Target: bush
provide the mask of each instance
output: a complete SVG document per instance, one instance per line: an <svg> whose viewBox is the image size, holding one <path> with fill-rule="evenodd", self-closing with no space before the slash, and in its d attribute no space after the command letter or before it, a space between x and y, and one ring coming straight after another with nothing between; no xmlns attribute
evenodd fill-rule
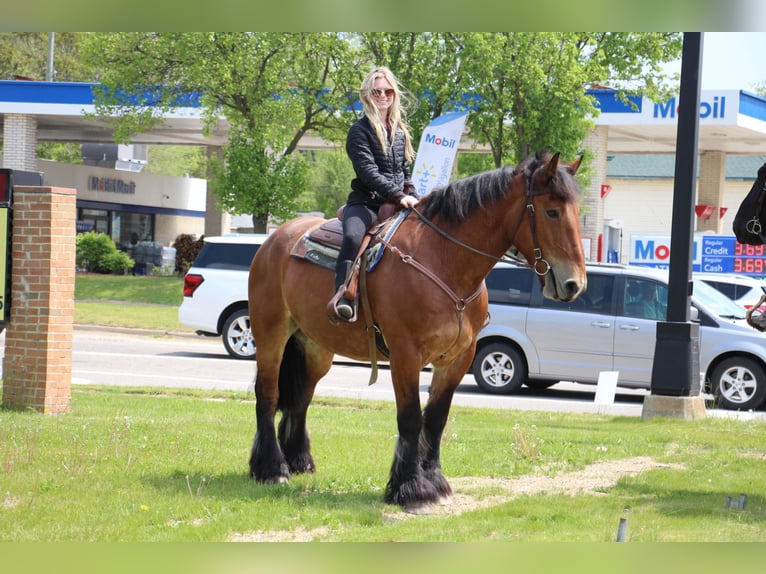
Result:
<svg viewBox="0 0 766 574"><path fill-rule="evenodd" d="M133 268L135 263L126 253L119 251L110 237L102 232L90 231L76 236L76 264L79 269L91 272L123 274Z"/></svg>
<svg viewBox="0 0 766 574"><path fill-rule="evenodd" d="M176 238L172 245L176 250L176 270L182 274L186 273L204 244L204 236L195 240L193 236L188 234L179 234Z"/></svg>

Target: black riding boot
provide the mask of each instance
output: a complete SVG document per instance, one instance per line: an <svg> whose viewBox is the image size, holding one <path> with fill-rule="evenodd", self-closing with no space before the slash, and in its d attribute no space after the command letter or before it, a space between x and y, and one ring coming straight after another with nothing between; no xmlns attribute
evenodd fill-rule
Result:
<svg viewBox="0 0 766 574"><path fill-rule="evenodd" d="M345 284L351 273L354 261L345 260L338 263L336 267L335 286L336 292L330 303L335 301L334 308L336 315L344 320L350 320L354 315L353 302L349 301L343 296L346 288Z"/></svg>

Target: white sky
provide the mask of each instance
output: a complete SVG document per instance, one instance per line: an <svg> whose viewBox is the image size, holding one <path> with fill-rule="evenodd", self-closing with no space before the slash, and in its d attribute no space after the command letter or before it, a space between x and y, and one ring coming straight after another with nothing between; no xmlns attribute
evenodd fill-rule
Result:
<svg viewBox="0 0 766 574"><path fill-rule="evenodd" d="M741 89L753 92L758 84L766 85L766 32L705 32L703 36L701 90ZM680 71L680 63L672 71Z"/></svg>

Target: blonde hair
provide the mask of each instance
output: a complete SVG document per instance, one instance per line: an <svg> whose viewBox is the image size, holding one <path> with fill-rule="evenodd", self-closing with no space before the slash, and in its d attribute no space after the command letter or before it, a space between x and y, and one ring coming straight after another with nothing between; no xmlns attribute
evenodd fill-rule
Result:
<svg viewBox="0 0 766 574"><path fill-rule="evenodd" d="M397 130L401 130L405 138L405 158L411 163L414 159L415 154L412 144L410 132L406 120L406 112L402 100L409 97L403 90L394 74L387 67L381 66L372 70L363 81L360 88L360 97L365 115L374 129L379 140L384 153L388 153L387 139L385 127L379 116L378 109L373 100L372 95L375 81L379 78L384 78L392 87L395 93L393 102L388 111L388 118L394 135Z"/></svg>

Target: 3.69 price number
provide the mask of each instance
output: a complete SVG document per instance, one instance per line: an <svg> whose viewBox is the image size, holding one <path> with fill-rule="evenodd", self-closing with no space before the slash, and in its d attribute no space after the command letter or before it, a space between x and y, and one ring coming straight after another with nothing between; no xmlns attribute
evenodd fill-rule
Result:
<svg viewBox="0 0 766 574"><path fill-rule="evenodd" d="M734 256L743 256L766 257L766 245L752 245L742 244L738 242L735 242L734 247Z"/></svg>
<svg viewBox="0 0 766 574"><path fill-rule="evenodd" d="M733 272L736 273L753 274L766 275L766 259L749 257L735 257L733 260Z"/></svg>

